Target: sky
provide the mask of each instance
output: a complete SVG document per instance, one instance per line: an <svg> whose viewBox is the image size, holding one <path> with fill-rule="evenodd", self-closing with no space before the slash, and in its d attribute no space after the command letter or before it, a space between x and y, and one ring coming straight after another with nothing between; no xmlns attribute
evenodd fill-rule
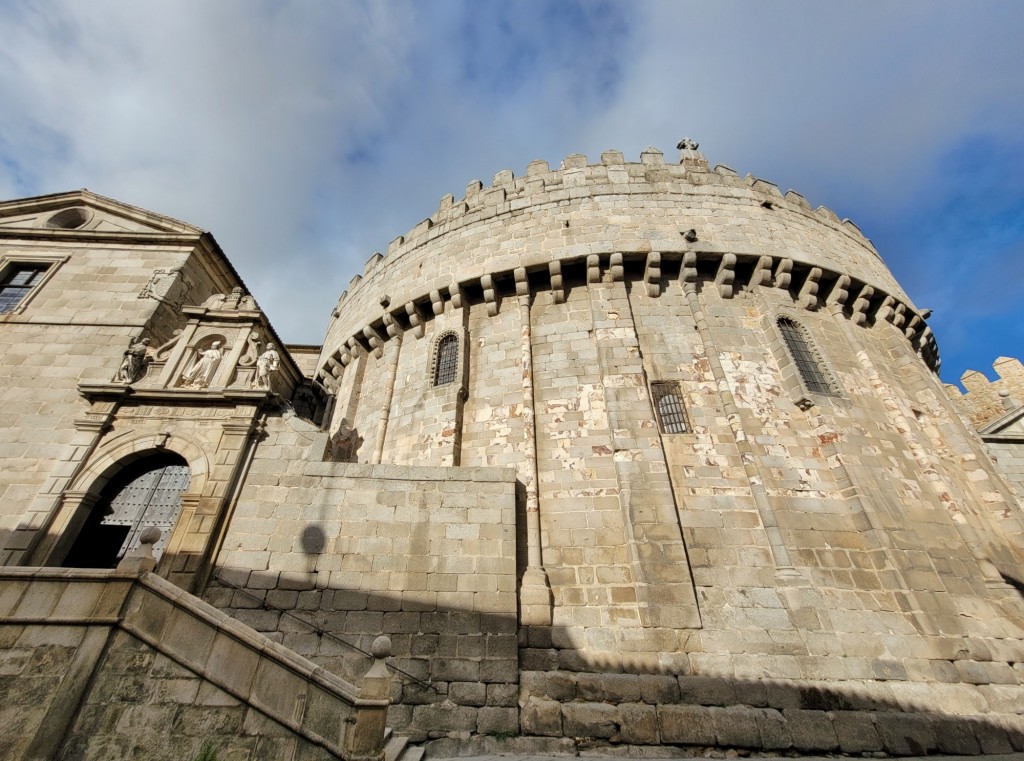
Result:
<svg viewBox="0 0 1024 761"><path fill-rule="evenodd" d="M968 367L994 377L990 364L1000 355L1024 357L1024 3L1014 0L699 2L642 0L289 2L285 0L0 0L0 200L83 188L186 221L212 232L286 342L319 344L338 295L371 255L436 210L439 198L509 168L519 175L538 157L556 167L569 153L586 153L595 163L603 150L618 149L632 162L650 144L672 157L679 138L694 137L710 160L773 182L852 219L873 242L918 308L931 308L946 382L955 382Z"/></svg>

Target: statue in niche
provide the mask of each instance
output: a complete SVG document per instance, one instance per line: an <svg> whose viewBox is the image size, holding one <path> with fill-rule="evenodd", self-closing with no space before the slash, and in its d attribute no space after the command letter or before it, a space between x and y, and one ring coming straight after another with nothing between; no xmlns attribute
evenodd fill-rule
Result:
<svg viewBox="0 0 1024 761"><path fill-rule="evenodd" d="M210 348L201 352L196 356L191 365L181 376L182 385L187 388L199 389L208 387L219 364L222 357L221 342L216 340Z"/></svg>
<svg viewBox="0 0 1024 761"><path fill-rule="evenodd" d="M271 376L279 367L280 359L273 343L268 343L266 349L261 353L256 362L255 374L250 387L254 389L270 390L271 386L270 380Z"/></svg>
<svg viewBox="0 0 1024 761"><path fill-rule="evenodd" d="M141 338L137 336L130 339L129 347L124 352L122 361L115 375L114 382L119 383L131 384L140 378L143 374L146 366L150 360L148 349L150 342L149 338Z"/></svg>
<svg viewBox="0 0 1024 761"><path fill-rule="evenodd" d="M682 150L696 150L699 148L699 144L695 141L685 136L677 145L677 149Z"/></svg>

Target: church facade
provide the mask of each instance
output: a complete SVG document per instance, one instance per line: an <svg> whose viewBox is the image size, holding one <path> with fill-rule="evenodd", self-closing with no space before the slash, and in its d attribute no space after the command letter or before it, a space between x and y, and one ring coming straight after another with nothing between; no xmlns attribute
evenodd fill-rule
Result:
<svg viewBox="0 0 1024 761"><path fill-rule="evenodd" d="M413 741L493 743L514 735L560 753L593 744L709 746L856 752L992 752L1024 749L1024 541L1023 370L1017 360L998 360L999 381L965 375L966 394L942 387L937 346L926 322L857 226L795 193L709 162L686 140L675 163L649 147L635 163L610 150L596 163L572 154L556 169L533 161L522 178L501 171L487 188L477 181L367 263L335 305L322 346L285 346L211 235L186 224L84 191L0 203L0 365L4 436L0 446L0 564L13 569L110 569L152 544L156 575L328 674L358 681L377 635L389 635L394 677L387 723Z"/></svg>

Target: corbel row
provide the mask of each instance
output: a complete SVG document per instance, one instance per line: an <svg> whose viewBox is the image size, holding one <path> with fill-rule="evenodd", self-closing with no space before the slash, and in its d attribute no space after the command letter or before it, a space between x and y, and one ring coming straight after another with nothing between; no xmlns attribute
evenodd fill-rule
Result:
<svg viewBox="0 0 1024 761"><path fill-rule="evenodd" d="M839 309L856 325L863 326L883 320L900 330L936 372L939 362L934 336L923 317L898 299L844 273L802 264L792 259L762 255L749 267L750 259L741 260L734 254L702 253L689 250L680 253L679 281L696 284L703 271L722 299L730 299L760 288L772 288L789 291L799 307L812 311L824 307ZM362 351L380 357L385 343L407 329L418 339L425 335L425 322L432 316L443 315L447 303L457 310L468 305L466 289L473 281L454 281L446 288L434 289L392 311L385 311L380 319L366 325L326 359L318 372L318 379L326 383L328 376L337 379L345 367ZM538 285L530 282L527 268L485 274L477 282L489 317L498 316L501 300L499 281L511 276L517 296L528 296ZM625 278L624 254L616 252L604 259L595 253L585 258L586 283L599 283L604 275L614 283ZM665 258L672 253L650 252L645 255L642 281L648 297L660 297ZM554 303L565 303L567 293L562 261L556 259L546 266ZM713 275L709 267L713 262Z"/></svg>

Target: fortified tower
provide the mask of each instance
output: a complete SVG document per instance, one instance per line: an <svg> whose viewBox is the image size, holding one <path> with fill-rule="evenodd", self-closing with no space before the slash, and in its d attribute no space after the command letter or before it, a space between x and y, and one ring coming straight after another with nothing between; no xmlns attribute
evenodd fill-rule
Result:
<svg viewBox="0 0 1024 761"><path fill-rule="evenodd" d="M965 375L966 394L942 388L937 347L926 321L857 226L795 193L707 161L694 142L683 140L676 163L650 147L632 164L617 151L528 165L524 178L500 171L487 189L478 180L368 262L337 303L322 347L285 347L208 232L83 191L0 204L0 402L15 414L0 416L0 564L0 591L0 639L31 666L0 678L0 690L21 700L25 757L57 742L193 756L201 736L250 759L269 747L318 748L316 758L379 759L388 689L387 724L412 741L436 741L435 755L507 749L495 739L520 735L519 752L568 753L603 743L908 755L1024 751L1024 449L1024 371L1016 360L999 359L1000 381ZM49 665L34 653L61 643L78 676L35 686ZM163 657L196 689L158 687L170 674ZM169 486L132 494L153 474L169 474ZM123 684L148 685L124 700Z"/></svg>
<svg viewBox="0 0 1024 761"><path fill-rule="evenodd" d="M445 196L436 212L371 259L342 295L333 313L315 378L334 393L329 458L355 463L459 468L512 467L517 479L517 562L521 728L525 733L587 735L586 722L556 702L581 702L581 672L621 671L700 675L763 686L763 680L823 680L839 694L864 693L873 707L901 705L910 693L933 711L979 694L973 683L1021 683L1022 601L1007 579L1021 581L1022 527L1020 504L938 380L939 354L926 318L901 289L870 242L854 224L766 181L715 166L687 139L673 164L649 147L635 164L608 150L595 165L576 153L554 170L544 161L531 162L524 178L500 171L489 188L473 181L462 199ZM590 721L612 720L596 707Z"/></svg>

